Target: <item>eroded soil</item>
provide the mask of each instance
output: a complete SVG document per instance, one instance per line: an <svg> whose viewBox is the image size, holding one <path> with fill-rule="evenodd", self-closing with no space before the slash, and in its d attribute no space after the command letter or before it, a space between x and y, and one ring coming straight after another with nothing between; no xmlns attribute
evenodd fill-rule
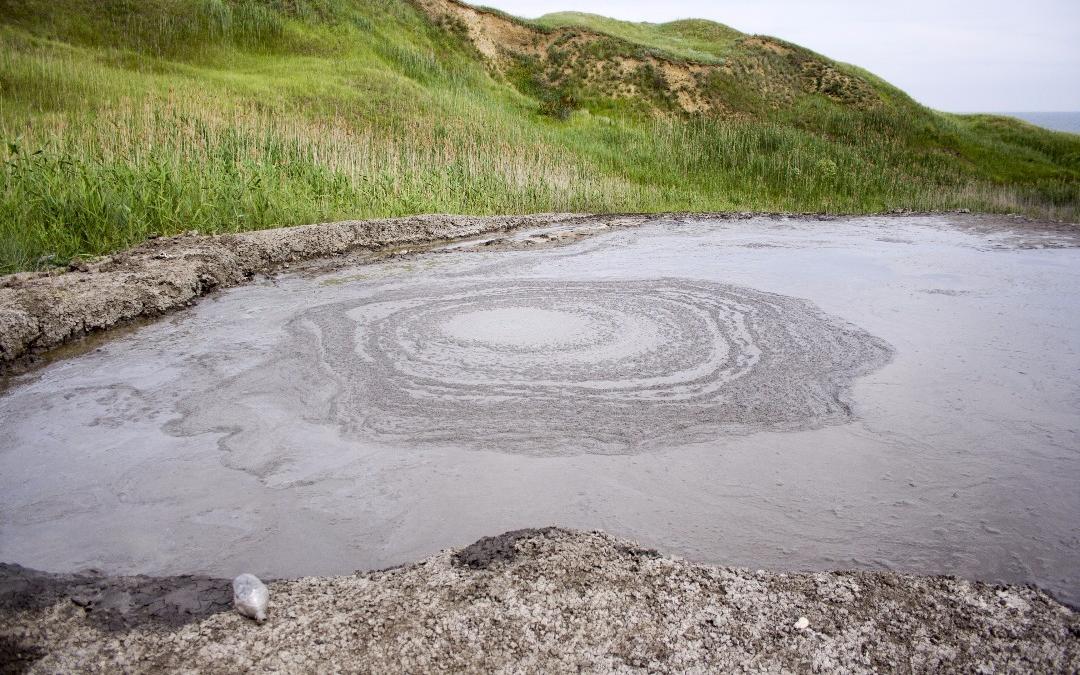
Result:
<svg viewBox="0 0 1080 675"><path fill-rule="evenodd" d="M18 602L19 591L11 591L12 569L0 569L0 659L3 666L39 672L196 671L200 672L279 671L664 672L709 671L938 672L1075 672L1080 666L1080 617L1036 589L987 585L943 577L924 578L872 572L781 574L690 564L600 533L548 528L507 533L456 551L447 550L412 565L386 571L272 582L269 621L259 625L231 611L194 612L184 624L165 622L146 608L127 603L124 624L99 620L99 611L80 600L81 581L57 576L46 602ZM94 582L100 593L146 585L143 580L117 579ZM795 627L801 616L809 620L806 628Z"/></svg>

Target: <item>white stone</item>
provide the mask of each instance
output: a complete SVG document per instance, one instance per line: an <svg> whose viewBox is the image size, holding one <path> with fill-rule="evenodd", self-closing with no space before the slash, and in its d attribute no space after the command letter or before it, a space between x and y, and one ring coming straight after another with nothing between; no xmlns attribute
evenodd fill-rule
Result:
<svg viewBox="0 0 1080 675"><path fill-rule="evenodd" d="M794 625L796 629L800 630L804 630L808 628L810 624L809 620L805 617L800 617Z"/></svg>
<svg viewBox="0 0 1080 675"><path fill-rule="evenodd" d="M266 620L269 597L268 589L262 581L252 574L245 573L236 577L233 582L234 600L234 605L237 611L241 614L261 622Z"/></svg>

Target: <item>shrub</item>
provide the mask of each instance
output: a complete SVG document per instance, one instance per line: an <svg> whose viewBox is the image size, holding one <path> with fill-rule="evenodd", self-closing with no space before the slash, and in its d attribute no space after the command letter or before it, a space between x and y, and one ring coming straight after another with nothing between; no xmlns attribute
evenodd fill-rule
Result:
<svg viewBox="0 0 1080 675"><path fill-rule="evenodd" d="M563 92L551 95L542 99L540 105L539 110L541 114L561 121L567 120L579 107L577 99L570 93Z"/></svg>

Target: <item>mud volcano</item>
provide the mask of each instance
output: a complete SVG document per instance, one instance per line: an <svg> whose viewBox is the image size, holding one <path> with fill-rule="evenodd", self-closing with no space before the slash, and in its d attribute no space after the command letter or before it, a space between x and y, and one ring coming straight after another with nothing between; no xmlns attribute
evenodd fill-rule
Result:
<svg viewBox="0 0 1080 675"><path fill-rule="evenodd" d="M1080 602L1080 419L1076 385L1080 359L1080 237L1052 231L1016 232L984 219L914 218L683 220L614 228L586 222L497 234L402 255L331 258L211 295L189 309L98 344L10 382L0 400L0 560L60 573L93 568L114 574L292 577L391 567L500 532L549 524L608 532L693 561L784 571L851 569L898 571L1040 585L1073 604ZM163 273L147 273L130 302L158 296ZM74 290L97 282L87 273L67 282ZM190 265L203 265L207 255L199 243ZM165 264L149 249L141 265ZM281 232L257 235L282 244Z"/></svg>
<svg viewBox="0 0 1080 675"><path fill-rule="evenodd" d="M628 454L663 445L761 429L813 428L849 417L846 389L853 378L886 363L891 351L885 342L820 311L807 301L731 285L668 278L659 280L617 281L514 280L480 284L430 285L383 292L369 298L321 306L301 314L290 325L286 367L299 381L332 378L337 386L330 405L331 417L351 433L400 444L433 443L535 455L591 453ZM263 375L261 364L211 396L192 400L187 430L218 428L227 420L214 418L244 391L256 390ZM312 400L311 394L296 396L301 405Z"/></svg>

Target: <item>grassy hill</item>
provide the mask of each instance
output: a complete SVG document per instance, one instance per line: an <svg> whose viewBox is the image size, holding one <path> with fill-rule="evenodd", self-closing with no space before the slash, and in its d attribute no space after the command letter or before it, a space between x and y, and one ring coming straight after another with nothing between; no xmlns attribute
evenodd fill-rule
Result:
<svg viewBox="0 0 1080 675"><path fill-rule="evenodd" d="M580 14L556 14L531 22L445 0L0 0L0 133L6 158L0 173L0 273L42 267L129 246L151 235L191 230L222 232L339 219L440 212L491 214L554 211L756 210L870 212L896 208L1016 211L1069 220L1080 218L1080 136L1045 131L1006 117L948 115L930 111L873 75L771 37L749 36L706 20L639 25Z"/></svg>
<svg viewBox="0 0 1080 675"><path fill-rule="evenodd" d="M593 14L574 12L560 12L545 15L534 23L546 28L583 28L593 32L616 37L633 44L667 53L674 57L707 63L720 63L745 35L725 25L705 20L682 20L659 24L625 22Z"/></svg>

